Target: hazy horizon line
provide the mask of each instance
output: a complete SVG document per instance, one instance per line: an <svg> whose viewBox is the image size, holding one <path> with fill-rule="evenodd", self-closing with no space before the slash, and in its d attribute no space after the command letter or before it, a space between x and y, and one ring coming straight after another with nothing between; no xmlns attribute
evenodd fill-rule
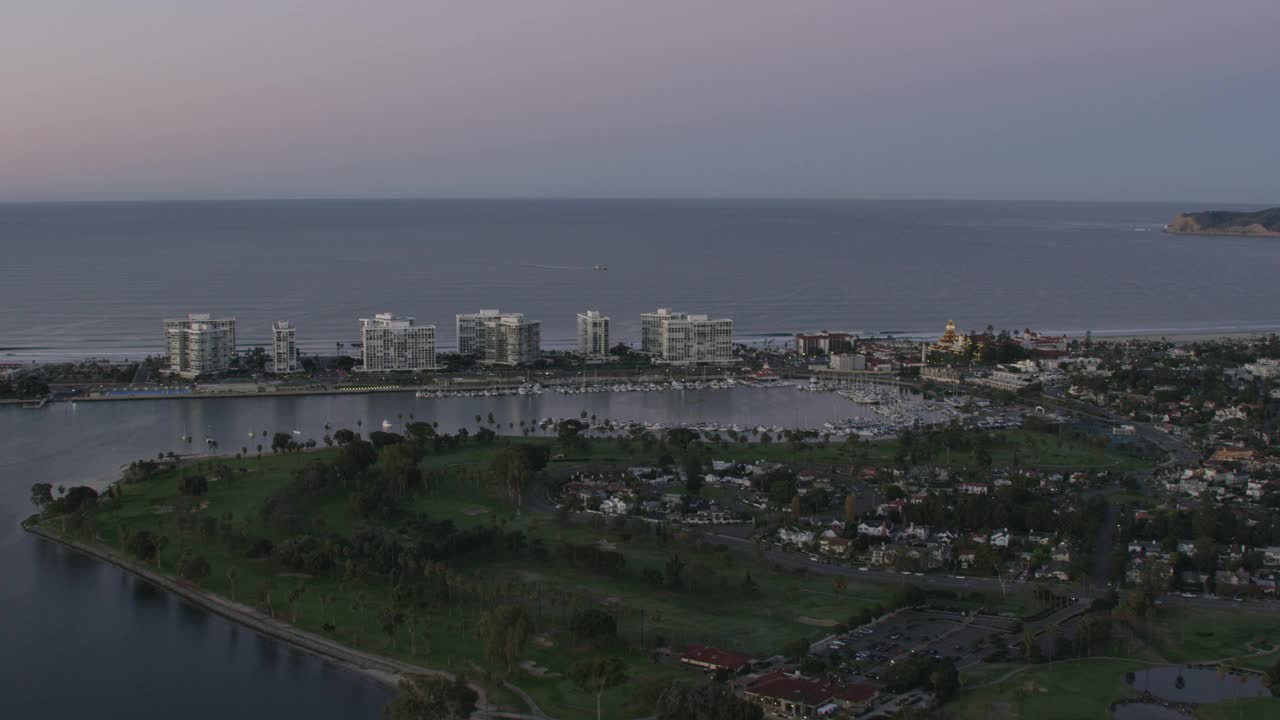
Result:
<svg viewBox="0 0 1280 720"><path fill-rule="evenodd" d="M1280 206L1280 198L1273 202L1240 200L1138 199L1078 197L977 195L938 195L926 196L790 195L758 196L736 195L694 195L674 196L652 195L406 195L340 195L318 196L226 196L151 198L0 199L0 206L71 205L246 204L250 203L389 202L710 202L740 203L759 202L907 202L1110 204L1253 206L1264 208Z"/></svg>

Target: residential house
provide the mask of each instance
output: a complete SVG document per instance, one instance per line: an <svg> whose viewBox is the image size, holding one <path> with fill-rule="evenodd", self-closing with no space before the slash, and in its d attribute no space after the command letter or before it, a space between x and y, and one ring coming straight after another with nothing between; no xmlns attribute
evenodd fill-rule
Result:
<svg viewBox="0 0 1280 720"><path fill-rule="evenodd" d="M1280 546L1267 546L1269 547L1262 548L1264 565L1268 567L1275 567L1280 566Z"/></svg>
<svg viewBox="0 0 1280 720"><path fill-rule="evenodd" d="M1053 549L1051 555L1052 560L1063 563L1068 563L1071 561L1072 553L1070 544L1064 541L1057 544Z"/></svg>
<svg viewBox="0 0 1280 720"><path fill-rule="evenodd" d="M604 500L600 504L599 509L601 513L615 515L624 515L629 513L633 506L625 497L615 496Z"/></svg>
<svg viewBox="0 0 1280 720"><path fill-rule="evenodd" d="M1042 546L1046 546L1053 542L1055 535L1054 533L1046 532L1037 532L1033 531L1028 533L1027 538L1029 543Z"/></svg>
<svg viewBox="0 0 1280 720"><path fill-rule="evenodd" d="M814 531L797 528L779 528L778 532L779 540L785 544L801 546L807 545L815 541L815 536Z"/></svg>
<svg viewBox="0 0 1280 720"><path fill-rule="evenodd" d="M919 525L912 523L902 531L905 536L922 541L927 541L930 537L930 527L923 525Z"/></svg>
<svg viewBox="0 0 1280 720"><path fill-rule="evenodd" d="M1252 577L1250 573L1242 567L1236 570L1220 570L1215 573L1215 578L1216 586L1220 589L1226 587L1247 587L1251 582Z"/></svg>
<svg viewBox="0 0 1280 720"><path fill-rule="evenodd" d="M891 529L887 523L881 523L877 525L871 525L864 522L860 522L857 527L858 534L876 537L885 538L889 537Z"/></svg>
<svg viewBox="0 0 1280 720"><path fill-rule="evenodd" d="M847 558L850 554L852 547L850 540L839 536L829 537L823 536L819 542L819 549L824 555L841 558Z"/></svg>

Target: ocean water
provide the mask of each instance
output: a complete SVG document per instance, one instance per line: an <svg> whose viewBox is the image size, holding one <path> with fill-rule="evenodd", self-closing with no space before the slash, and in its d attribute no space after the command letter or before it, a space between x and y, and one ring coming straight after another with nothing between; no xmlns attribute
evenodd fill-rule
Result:
<svg viewBox="0 0 1280 720"><path fill-rule="evenodd" d="M263 343L272 319L295 320L304 349L323 352L356 338L356 318L389 310L439 325L442 347L452 343L452 314L488 306L520 311L544 322L544 345L568 344L577 312L593 307L614 316L615 339L636 340L639 313L661 305L732 316L740 340L822 328L928 336L951 318L964 327L1031 327L1047 331L1142 332L1280 328L1280 290L1272 280L1280 248L1275 240L1167 236L1158 231L1182 206L1102 204L879 202L446 202L442 201L0 205L0 362L92 356L135 357L161 351L161 319L195 310L238 316L242 344ZM299 430L317 436L325 421L370 426L413 413L447 427L491 411L504 421L585 410L618 420L708 419L720 422L806 424L845 413L829 399L781 389L700 395L588 396L417 401L410 395L58 404L40 411L0 406L0 616L8 621L0 653L0 717L379 717L389 691L361 677L224 622L108 567L27 535L20 528L31 483L103 483L126 461L182 449L181 435L216 438L226 451L248 443L247 430Z"/></svg>
<svg viewBox="0 0 1280 720"><path fill-rule="evenodd" d="M209 438L217 440L223 452L253 451L265 432L300 430L300 439L322 439L325 426L375 429L386 419L398 428L411 417L439 422L441 429L474 428L474 416L493 414L504 432L519 432L519 422L546 417L576 417L583 411L613 420L808 425L859 413L857 406L833 395L782 388L734 390L420 399L410 393L58 403L39 410L0 405L0 592L0 614L5 632L0 648L0 676L7 680L0 696L0 718L74 717L187 718L379 718L390 691L362 676L260 636L150 587L117 569L23 532L19 522L33 511L28 492L34 482L102 487L129 461L163 452L201 452Z"/></svg>
<svg viewBox="0 0 1280 720"><path fill-rule="evenodd" d="M422 324L437 324L440 348L454 344L453 315L494 306L542 320L545 346L566 347L573 341L576 312L596 308L612 316L615 340L638 341L639 313L661 306L733 317L737 338L748 340L820 329L932 336L952 317L961 327L1109 333L1271 329L1280 327L1280 286L1272 280L1280 259L1280 241L1265 239L1170 236L1159 231L1179 211L1201 209L1200 205L901 201L511 201L337 201L0 205L0 362L89 356L132 357L161 352L161 319L201 311L238 317L241 345L265 344L271 320L292 319L304 350L324 353L358 338L357 318L385 310L416 317Z"/></svg>

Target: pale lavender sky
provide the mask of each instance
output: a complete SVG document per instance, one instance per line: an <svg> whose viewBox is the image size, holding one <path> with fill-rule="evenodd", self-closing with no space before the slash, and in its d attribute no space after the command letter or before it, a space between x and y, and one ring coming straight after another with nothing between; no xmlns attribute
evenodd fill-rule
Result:
<svg viewBox="0 0 1280 720"><path fill-rule="evenodd" d="M1280 202L1280 0L578 0L349 0L5 0L0 17L0 200L236 198L240 197L677 196L970 197Z"/></svg>

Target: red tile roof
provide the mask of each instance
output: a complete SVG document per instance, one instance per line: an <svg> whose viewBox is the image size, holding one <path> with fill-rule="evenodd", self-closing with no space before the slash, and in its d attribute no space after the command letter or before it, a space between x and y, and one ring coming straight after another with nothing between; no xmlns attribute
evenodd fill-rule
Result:
<svg viewBox="0 0 1280 720"><path fill-rule="evenodd" d="M762 677L746 690L750 694L773 699L801 703L808 706L818 706L830 700L835 696L831 684L801 676L795 677L772 673Z"/></svg>
<svg viewBox="0 0 1280 720"><path fill-rule="evenodd" d="M836 698L847 702L856 703L860 703L868 701L874 698L879 694L879 690L875 686L860 684L849 684L837 688L835 695Z"/></svg>
<svg viewBox="0 0 1280 720"><path fill-rule="evenodd" d="M734 670L750 664L753 659L744 654L696 644L689 644L682 657L682 661L695 663Z"/></svg>

